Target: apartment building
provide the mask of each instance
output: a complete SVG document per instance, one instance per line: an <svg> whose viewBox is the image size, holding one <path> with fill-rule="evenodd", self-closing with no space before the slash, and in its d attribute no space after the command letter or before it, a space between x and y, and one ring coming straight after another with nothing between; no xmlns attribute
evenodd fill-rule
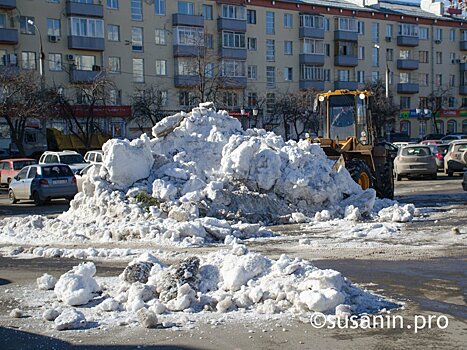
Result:
<svg viewBox="0 0 467 350"><path fill-rule="evenodd" d="M216 94L219 106L241 119L244 125L265 127L281 131L280 120L273 119L274 103L281 94L307 88L323 90L362 88L366 80L388 79L389 88L402 111L393 129L417 137L434 131L427 107L427 96L439 89L449 90L449 101L439 113L439 129L443 132L467 132L467 23L460 10L444 8L442 4L422 0L421 6L373 0L316 1L226 0L185 0L0 0L0 65L40 71L47 83L63 85L67 94L74 94L74 85L87 83L100 74L105 74L113 80L116 86L107 105L100 108L102 128L117 137L133 137L140 131L129 121L130 97L135 91L150 86L157 87L167 113L190 108L201 84L198 72L193 66L202 62L206 79L223 78ZM60 119L51 123L60 129ZM258 116L253 116L253 109L259 110Z"/></svg>

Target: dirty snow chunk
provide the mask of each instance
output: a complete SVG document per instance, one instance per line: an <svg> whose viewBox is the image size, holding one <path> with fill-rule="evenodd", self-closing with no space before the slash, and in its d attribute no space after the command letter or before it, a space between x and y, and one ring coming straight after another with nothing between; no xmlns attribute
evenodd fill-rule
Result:
<svg viewBox="0 0 467 350"><path fill-rule="evenodd" d="M152 196L160 200L166 201L173 200L174 200L175 196L177 193L177 187L172 183L168 181L161 179L157 179L153 182L152 189Z"/></svg>
<svg viewBox="0 0 467 350"><path fill-rule="evenodd" d="M309 276L313 289L316 290L331 288L338 290L341 289L344 282L343 278L340 272L329 269L324 270L316 270L312 272Z"/></svg>
<svg viewBox="0 0 467 350"><path fill-rule="evenodd" d="M307 290L300 293L300 301L306 305L310 311L320 312L324 312L329 311L334 313L336 306L343 303L346 297L340 292L334 289L329 288L327 289L322 289L318 291Z"/></svg>
<svg viewBox="0 0 467 350"><path fill-rule="evenodd" d="M418 211L413 204L408 204L401 206L397 203L393 205L393 206L381 209L378 214L380 221L404 222L412 221L414 216L418 216L419 212Z"/></svg>
<svg viewBox="0 0 467 350"><path fill-rule="evenodd" d="M328 210L323 210L319 212L316 212L314 219L317 221L327 221L331 220L332 217L330 211Z"/></svg>
<svg viewBox="0 0 467 350"><path fill-rule="evenodd" d="M153 328L157 327L158 321L157 315L153 312L146 309L141 309L137 312L137 316L140 323L142 327L147 328Z"/></svg>
<svg viewBox="0 0 467 350"><path fill-rule="evenodd" d="M55 286L57 282L57 279L53 276L45 273L44 275L38 278L37 278L36 282L37 280L38 289L43 290L49 290L54 289Z"/></svg>
<svg viewBox="0 0 467 350"><path fill-rule="evenodd" d="M225 220L221 220L214 218L208 217L204 217L206 218L201 218L197 220L205 229L208 233L214 237L219 240L224 240L227 236L231 234L231 227L229 223Z"/></svg>
<svg viewBox="0 0 467 350"><path fill-rule="evenodd" d="M70 330L82 328L86 327L86 320L84 314L76 309L72 308L73 309L68 309L63 312L54 320L56 330Z"/></svg>
<svg viewBox="0 0 467 350"><path fill-rule="evenodd" d="M60 315L60 311L59 311L56 309L46 309L42 315L42 318L47 321L53 321Z"/></svg>
<svg viewBox="0 0 467 350"><path fill-rule="evenodd" d="M103 163L110 176L110 181L115 184L117 188L126 189L137 181L148 177L154 161L150 145L150 140L144 133L141 138L130 141L126 140L112 139L106 142L103 146L103 150L104 154Z"/></svg>
<svg viewBox="0 0 467 350"><path fill-rule="evenodd" d="M120 303L116 300L112 298L108 298L106 299L98 305L99 309L106 312L118 311L120 308Z"/></svg>
<svg viewBox="0 0 467 350"><path fill-rule="evenodd" d="M143 262L137 262L126 267L120 277L122 280L131 283L138 282L145 283L147 282L153 263L149 262Z"/></svg>
<svg viewBox="0 0 467 350"><path fill-rule="evenodd" d="M222 285L223 289L233 291L239 290L241 286L245 285L248 281L256 276L263 274L270 264L270 261L263 256L251 253L237 258L233 255L226 256L224 263L220 271L223 282Z"/></svg>
<svg viewBox="0 0 467 350"><path fill-rule="evenodd" d="M355 205L350 205L345 208L345 219L351 221L357 221L361 220L362 216L359 208L354 206Z"/></svg>
<svg viewBox="0 0 467 350"><path fill-rule="evenodd" d="M91 262L86 263L82 263L75 267L71 270L61 276L55 286L54 291L58 299L63 301L65 304L73 306L78 305L83 305L89 302L94 297L94 293L100 290L99 286L93 277L96 272L95 264Z"/></svg>
<svg viewBox="0 0 467 350"><path fill-rule="evenodd" d="M16 318L20 318L23 317L24 313L23 311L17 308L13 309L10 313L10 317Z"/></svg>
<svg viewBox="0 0 467 350"><path fill-rule="evenodd" d="M165 305L159 302L156 302L149 307L149 311L151 311L158 315L165 313L167 309Z"/></svg>
<svg viewBox="0 0 467 350"><path fill-rule="evenodd" d="M163 119L159 122L152 128L152 132L153 136L158 137L162 137L167 135L172 132L175 128L179 126L182 121L186 116L186 113L182 112L172 116L169 116Z"/></svg>

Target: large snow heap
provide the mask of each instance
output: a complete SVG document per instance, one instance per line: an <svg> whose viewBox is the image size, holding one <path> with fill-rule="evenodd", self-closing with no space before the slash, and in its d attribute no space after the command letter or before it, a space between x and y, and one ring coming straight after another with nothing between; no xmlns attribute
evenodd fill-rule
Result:
<svg viewBox="0 0 467 350"><path fill-rule="evenodd" d="M230 235L242 238L263 235L268 231L261 229L261 224L292 222L325 210L333 217L342 217L351 210L362 216L372 211L375 201L375 191L371 189L364 191L352 180L346 169L333 170L333 162L328 159L321 148L306 141L285 141L278 135L258 129L243 131L238 120L229 116L226 111L216 112L210 103L195 108L189 113L182 112L164 119L153 128L153 139L144 135L133 141L113 139L104 144L104 165L93 170L83 184L83 192L78 194L72 202L70 210L56 219L30 218L21 223L13 220L5 225L3 234L12 235L17 225L28 225L28 238L46 232L48 237L56 233L63 237L95 237L107 239L156 238L183 241L189 244L215 240L223 240Z"/></svg>

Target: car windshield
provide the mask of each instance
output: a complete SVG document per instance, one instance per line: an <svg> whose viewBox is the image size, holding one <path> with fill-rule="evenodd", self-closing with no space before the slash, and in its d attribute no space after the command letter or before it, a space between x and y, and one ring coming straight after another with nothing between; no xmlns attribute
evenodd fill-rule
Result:
<svg viewBox="0 0 467 350"><path fill-rule="evenodd" d="M17 161L13 162L13 166L14 170L20 170L26 166L32 165L37 163L36 162L35 160L25 160L23 161Z"/></svg>
<svg viewBox="0 0 467 350"><path fill-rule="evenodd" d="M73 176L73 174L71 170L68 166L60 165L56 165L52 166L42 167L42 176L45 177L56 177L69 176Z"/></svg>
<svg viewBox="0 0 467 350"><path fill-rule="evenodd" d="M405 156L429 156L430 154L430 149L426 147L407 147L402 150L402 155Z"/></svg>
<svg viewBox="0 0 467 350"><path fill-rule="evenodd" d="M82 156L78 154L75 154L71 155L61 155L60 158L60 162L66 164L73 164L86 163L86 162Z"/></svg>

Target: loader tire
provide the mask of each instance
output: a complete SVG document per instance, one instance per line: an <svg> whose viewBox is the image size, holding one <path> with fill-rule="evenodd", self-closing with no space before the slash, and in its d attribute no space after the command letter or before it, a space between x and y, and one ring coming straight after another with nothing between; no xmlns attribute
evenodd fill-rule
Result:
<svg viewBox="0 0 467 350"><path fill-rule="evenodd" d="M374 187L373 175L372 177L371 171L367 164L361 159L350 159L345 165L351 176L354 181L361 186L363 190Z"/></svg>
<svg viewBox="0 0 467 350"><path fill-rule="evenodd" d="M394 199L394 179L392 175L393 172L392 167L390 162L386 162L384 166L379 175L381 177L377 180L378 186L376 189L377 195L379 198L383 198ZM398 174L397 178L400 182L400 177Z"/></svg>

